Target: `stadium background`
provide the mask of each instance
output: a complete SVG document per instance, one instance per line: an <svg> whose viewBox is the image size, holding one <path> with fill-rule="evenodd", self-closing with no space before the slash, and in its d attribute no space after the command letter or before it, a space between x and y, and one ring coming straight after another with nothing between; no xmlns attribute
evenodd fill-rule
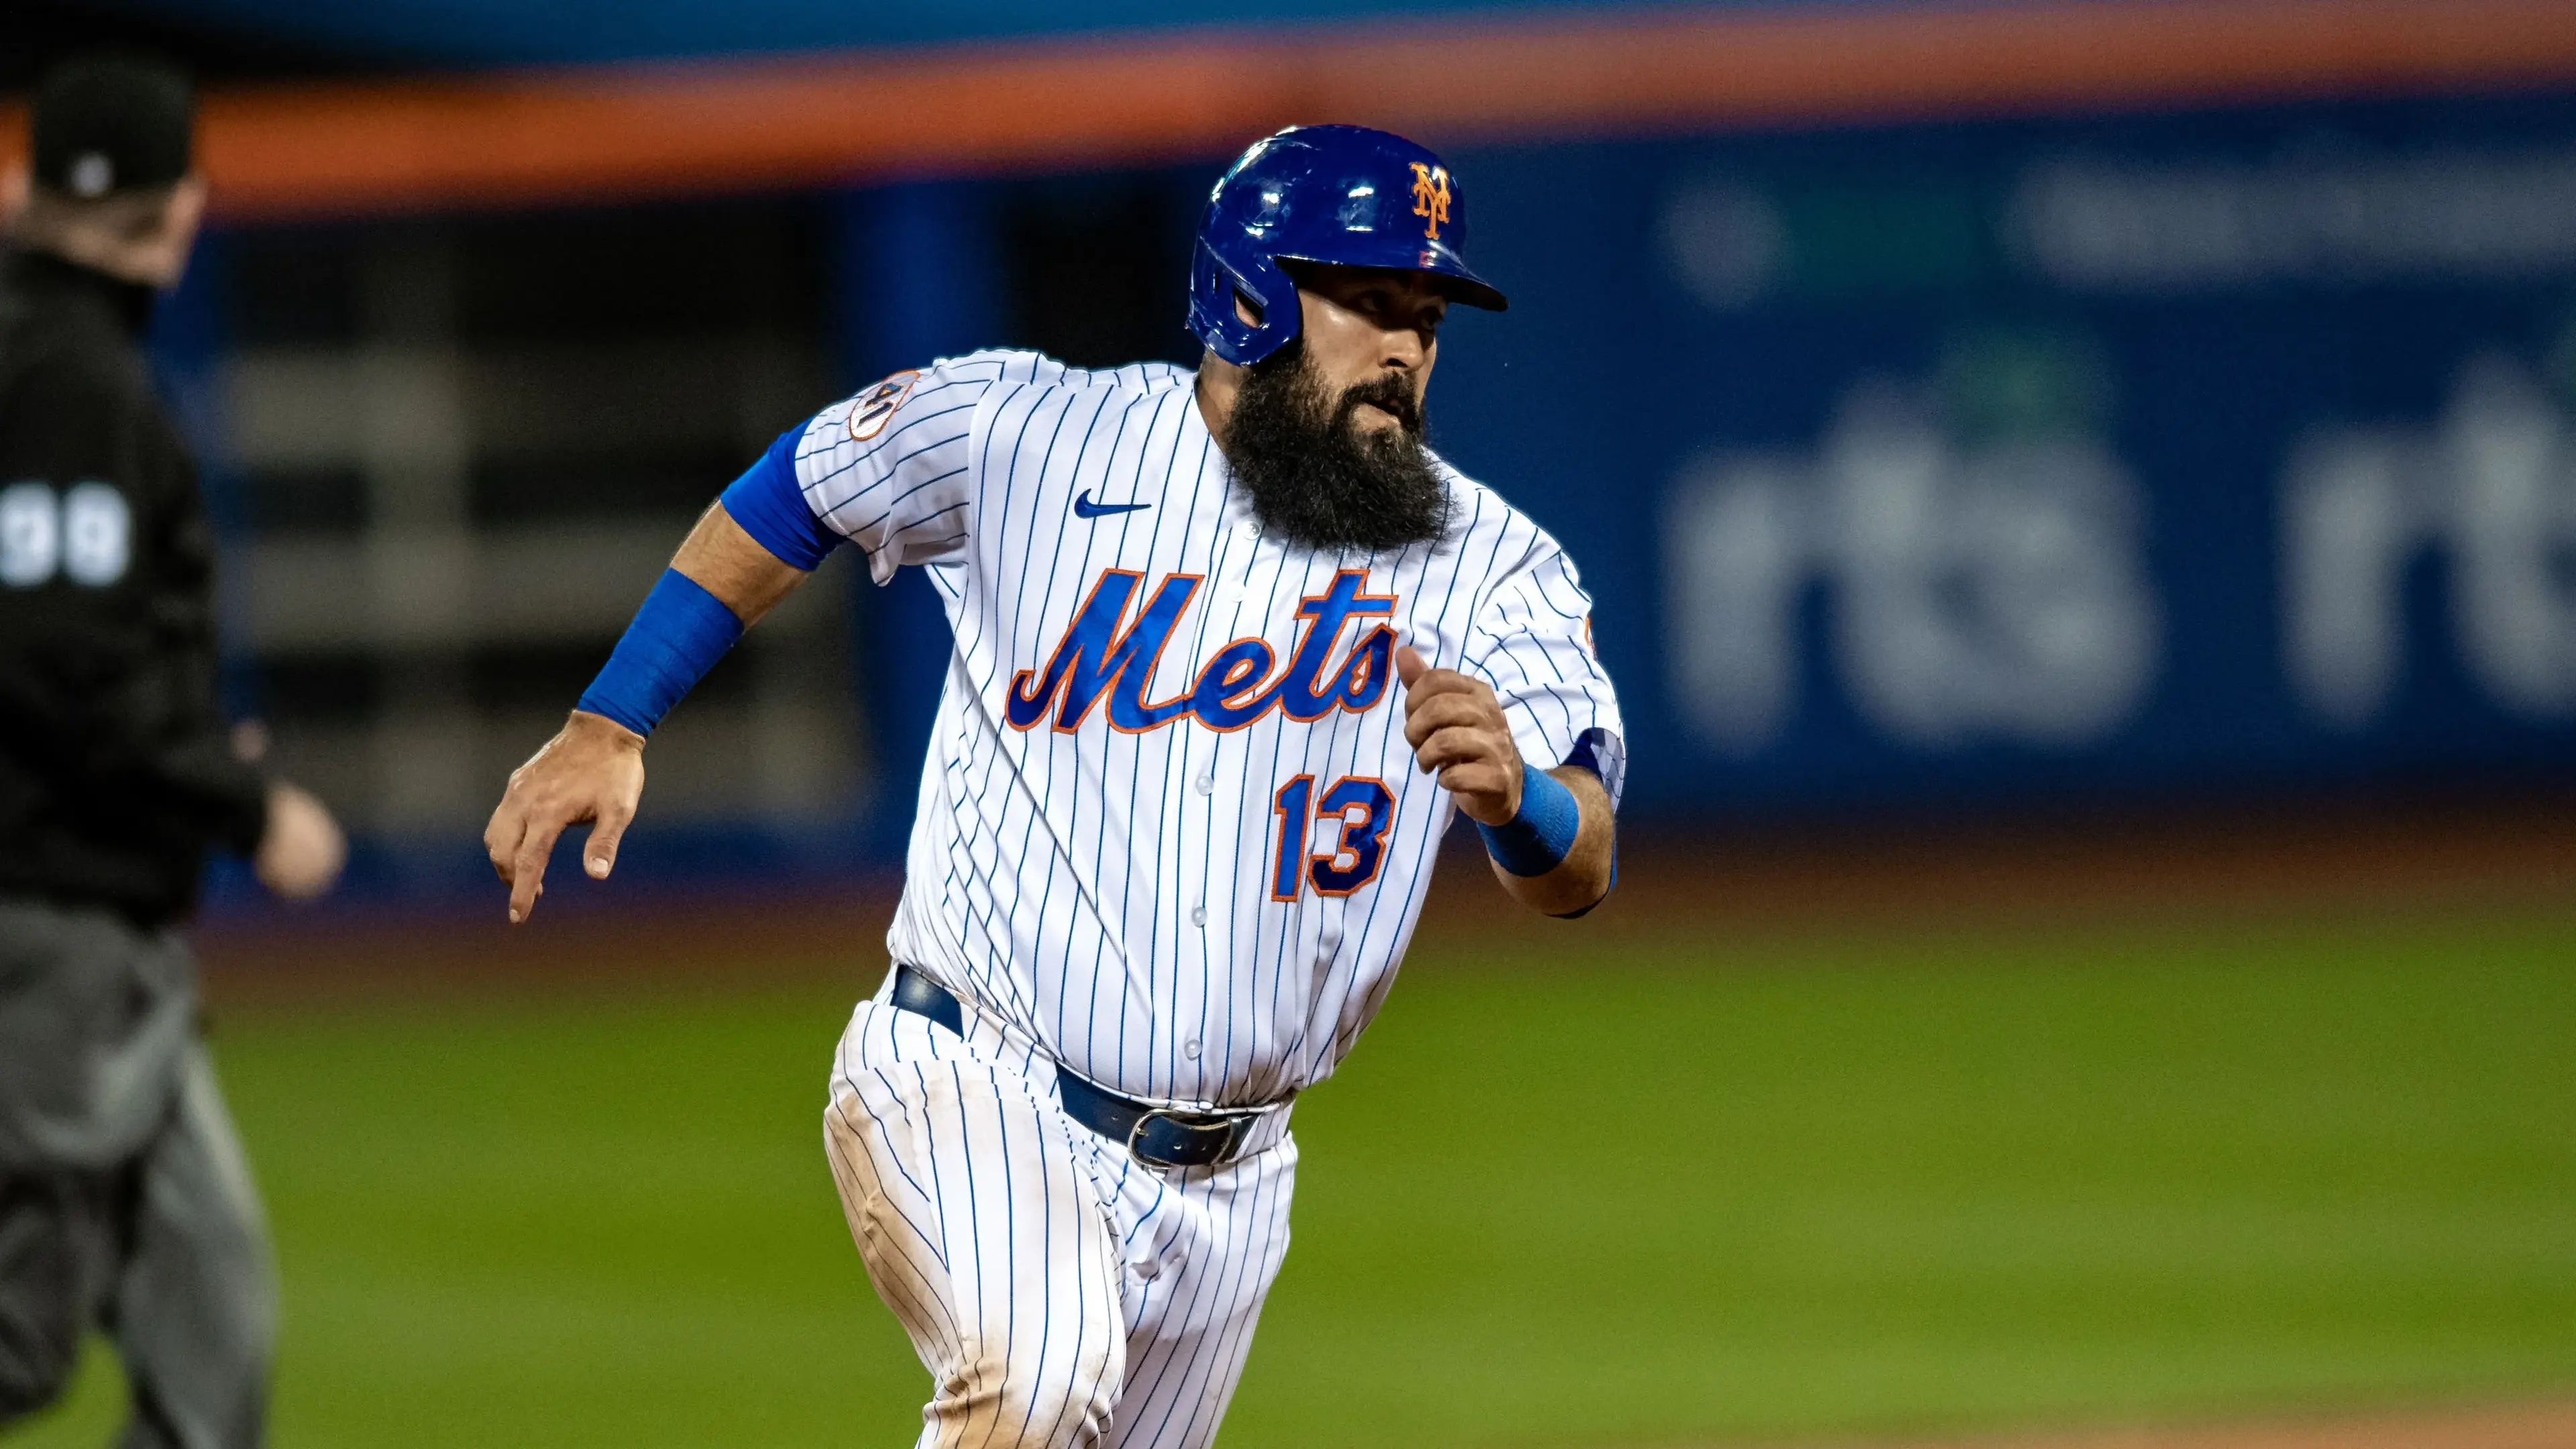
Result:
<svg viewBox="0 0 2576 1449"><path fill-rule="evenodd" d="M2576 1388L2576 920L2576 66L2576 10L2520 0L2089 0L1976 6L1268 4L899 6L37 1L0 24L0 83L22 90L46 56L101 41L162 47L200 67L217 222L155 339L204 447L226 551L232 702L359 832L340 899L288 914L219 867L204 928L220 1054L275 1213L287 1297L280 1444L900 1442L919 1372L863 1282L814 1150L821 1064L850 996L870 986L945 629L917 578L877 591L838 562L756 633L655 740L646 812L611 885L560 887L534 928L507 936L474 836L506 770L552 728L703 501L782 427L888 369L998 341L1088 362L1192 357L1178 294L1199 196L1244 139L1297 119L1375 121L1441 146L1475 188L1477 258L1516 304L1453 329L1432 407L1435 443L1557 531L1584 567L1633 736L1623 893L1584 928L1500 929L1471 867L1441 885L1403 989L1351 1067L1302 1105L1299 1233L1226 1442L1678 1445L2550 1405ZM30 1445L95 1439L114 1394L104 1362Z"/></svg>

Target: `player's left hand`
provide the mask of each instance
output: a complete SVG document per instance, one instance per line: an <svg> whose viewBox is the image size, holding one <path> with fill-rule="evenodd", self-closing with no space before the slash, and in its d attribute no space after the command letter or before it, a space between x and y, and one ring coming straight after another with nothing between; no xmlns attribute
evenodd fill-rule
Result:
<svg viewBox="0 0 2576 1449"><path fill-rule="evenodd" d="M1480 824L1500 826L1516 817L1522 800L1523 764L1497 698L1488 685L1457 671L1431 668L1411 646L1396 651L1396 670L1406 692L1406 739L1415 749L1418 768L1437 775L1440 784L1454 795L1459 809Z"/></svg>

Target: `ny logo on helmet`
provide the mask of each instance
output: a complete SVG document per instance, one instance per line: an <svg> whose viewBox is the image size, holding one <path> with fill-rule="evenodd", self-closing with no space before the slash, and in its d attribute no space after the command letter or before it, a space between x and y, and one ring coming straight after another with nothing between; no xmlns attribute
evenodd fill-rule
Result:
<svg viewBox="0 0 2576 1449"><path fill-rule="evenodd" d="M1412 192L1414 215L1426 218L1426 239L1437 239L1440 226L1449 221L1450 185L1445 168L1415 161L1410 165L1416 177Z"/></svg>

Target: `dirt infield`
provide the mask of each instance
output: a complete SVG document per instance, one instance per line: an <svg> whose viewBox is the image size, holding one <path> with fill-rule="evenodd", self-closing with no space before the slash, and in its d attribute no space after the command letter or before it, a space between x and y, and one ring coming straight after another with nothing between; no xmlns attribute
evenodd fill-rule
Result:
<svg viewBox="0 0 2576 1449"><path fill-rule="evenodd" d="M2576 797L2508 800L2240 803L2224 809L2091 811L1970 824L1878 821L1688 832L1632 831L1623 842L1619 890L1579 929L1608 935L2103 924L2321 913L2373 916L2470 908L2557 909L2576 899ZM882 943L899 882L883 875L782 891L684 891L581 880L569 847L558 852L556 889L529 926L505 926L502 894L407 912L261 909L206 923L197 931L217 1001L468 989L705 988L837 980L871 989L885 970ZM1463 837L1451 841L1416 940L1437 951L1527 935L1532 924L1500 904L1482 858Z"/></svg>
<svg viewBox="0 0 2576 1449"><path fill-rule="evenodd" d="M2576 1444L2576 1404L2560 1403L2445 1412L2163 1429L2133 1429L2057 1435L2018 1435L1999 1438L1908 1441L1900 1445L1872 1444L1865 1449L2569 1449Z"/></svg>
<svg viewBox="0 0 2576 1449"><path fill-rule="evenodd" d="M1693 920L1792 926L1826 923L2043 924L2201 915L2448 910L2485 904L2526 907L2564 902L2576 895L2576 796L2529 795L2518 797L2250 801L2192 809L2079 810L1971 823L1864 821L1679 834L1633 829L1623 841L1622 882L1597 919L1648 928ZM1446 882L1431 909L1450 908L1460 925L1480 915Z"/></svg>

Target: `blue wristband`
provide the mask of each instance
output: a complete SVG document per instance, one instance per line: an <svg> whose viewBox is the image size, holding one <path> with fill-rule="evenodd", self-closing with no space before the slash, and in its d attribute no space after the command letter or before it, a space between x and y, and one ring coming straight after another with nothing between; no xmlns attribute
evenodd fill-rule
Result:
<svg viewBox="0 0 2576 1449"><path fill-rule="evenodd" d="M744 627L730 609L695 581L673 569L665 570L599 674L579 700L577 708L599 714L641 735L649 735L662 718L739 639Z"/></svg>
<svg viewBox="0 0 2576 1449"><path fill-rule="evenodd" d="M1580 829L1580 806L1571 792L1556 780L1524 760L1523 798L1517 816L1499 827L1476 823L1490 856L1508 873L1525 878L1545 875L1562 863L1573 847Z"/></svg>

